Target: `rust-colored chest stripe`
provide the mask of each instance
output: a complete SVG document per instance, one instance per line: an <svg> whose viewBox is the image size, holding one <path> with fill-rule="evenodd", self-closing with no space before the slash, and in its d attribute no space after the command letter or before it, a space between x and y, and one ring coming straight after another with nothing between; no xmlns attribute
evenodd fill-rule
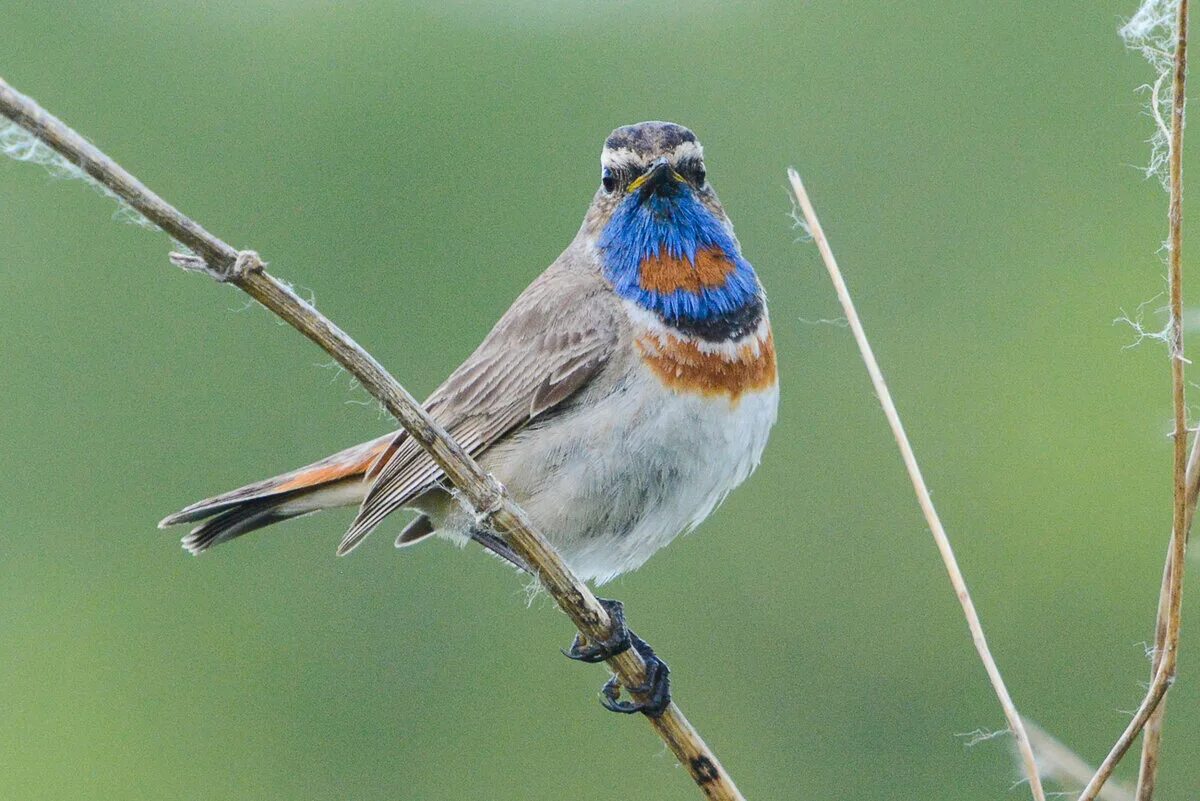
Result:
<svg viewBox="0 0 1200 801"><path fill-rule="evenodd" d="M729 274L736 270L736 265L729 260L719 248L705 248L696 252L694 264L685 257L676 258L662 253L645 259L641 262L639 276L639 287L645 291L661 293L669 293L679 290L695 293L705 288L714 289L724 285Z"/></svg>
<svg viewBox="0 0 1200 801"><path fill-rule="evenodd" d="M724 395L736 402L744 392L767 389L777 382L776 358L773 343L773 334L768 330L764 338L740 346L735 355L703 352L695 343L671 335L647 333L637 339L636 344L644 361L665 385L674 389L710 396Z"/></svg>

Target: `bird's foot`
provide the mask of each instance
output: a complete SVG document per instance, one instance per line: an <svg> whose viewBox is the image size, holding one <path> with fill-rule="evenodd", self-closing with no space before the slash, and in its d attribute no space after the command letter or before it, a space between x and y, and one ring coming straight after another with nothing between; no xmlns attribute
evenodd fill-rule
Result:
<svg viewBox="0 0 1200 801"><path fill-rule="evenodd" d="M616 600L597 598L599 603L609 615L611 622L611 633L604 641L585 644L583 638L577 633L569 649L563 651L564 655L571 659L588 663L599 663L630 649L633 645L632 634L626 625L622 603Z"/></svg>
<svg viewBox="0 0 1200 801"><path fill-rule="evenodd" d="M611 634L603 641L585 644L578 633L570 648L563 651L564 655L574 660L592 663L604 661L632 648L641 656L646 665L646 682L641 685L624 688L628 693L645 696L646 701L620 700L622 685L615 675L601 689L601 704L611 711L626 714L641 712L652 717L659 717L671 703L669 669L648 644L629 629L626 623L621 602L607 599L597 599L609 614L612 624Z"/></svg>
<svg viewBox="0 0 1200 801"><path fill-rule="evenodd" d="M636 686L623 688L632 694L644 695L647 700L641 701L634 699L626 701L619 699L622 686L615 675L602 687L600 703L608 710L624 714L631 714L641 712L654 719L662 715L671 703L669 669L666 663L656 655L652 648L637 635L630 632L633 647L642 657L646 665L646 683Z"/></svg>

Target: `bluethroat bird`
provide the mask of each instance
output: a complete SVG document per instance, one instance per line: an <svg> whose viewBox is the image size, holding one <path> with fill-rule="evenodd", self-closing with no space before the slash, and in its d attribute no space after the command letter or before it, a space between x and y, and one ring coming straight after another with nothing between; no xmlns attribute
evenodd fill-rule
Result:
<svg viewBox="0 0 1200 801"><path fill-rule="evenodd" d="M555 262L525 289L475 350L424 403L431 415L506 488L579 577L599 584L638 567L676 536L695 527L756 468L777 414L777 369L764 292L707 177L701 145L689 129L668 122L645 122L616 129L606 140L601 156L601 181L576 237ZM474 529L475 517L453 497L440 469L403 430L344 450L304 467L196 503L162 520L161 526L201 521L181 542L193 554L273 523L334 507L359 505L358 513L336 552L346 555L397 508L419 513L396 538L398 548L438 535L463 544L472 539L521 568L522 563L497 534ZM626 648L637 647L665 677L665 666L624 624L619 603L607 601L618 625L612 643L575 644L567 655L596 662ZM606 705L619 711L657 711L617 700L610 686Z"/></svg>

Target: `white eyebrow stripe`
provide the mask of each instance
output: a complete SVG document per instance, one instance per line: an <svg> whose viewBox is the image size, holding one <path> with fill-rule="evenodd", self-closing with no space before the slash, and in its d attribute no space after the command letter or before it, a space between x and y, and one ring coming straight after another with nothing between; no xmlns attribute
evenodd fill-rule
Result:
<svg viewBox="0 0 1200 801"><path fill-rule="evenodd" d="M690 158L703 159L703 149L698 142L690 141L685 141L676 146L672 153L671 160L674 164L682 160Z"/></svg>
<svg viewBox="0 0 1200 801"><path fill-rule="evenodd" d="M611 149L605 148L601 156L601 163L603 167L614 169L619 169L631 166L640 168L644 166L645 162L643 158L636 152L628 148Z"/></svg>
<svg viewBox="0 0 1200 801"><path fill-rule="evenodd" d="M601 166L613 169L618 169L630 167L644 168L647 162L644 155L629 148L606 148L602 151L601 160ZM696 142L685 141L676 146L669 154L669 159L673 164L688 159L703 159L703 148Z"/></svg>

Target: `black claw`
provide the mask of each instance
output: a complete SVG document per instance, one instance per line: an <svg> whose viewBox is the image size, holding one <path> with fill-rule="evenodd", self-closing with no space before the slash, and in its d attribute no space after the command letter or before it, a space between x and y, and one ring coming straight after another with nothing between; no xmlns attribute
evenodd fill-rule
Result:
<svg viewBox="0 0 1200 801"><path fill-rule="evenodd" d="M646 665L646 682L638 686L624 688L630 693L647 696L645 701L630 700L625 702L619 698L622 687L617 677L613 676L602 688L600 704L610 711L624 714L643 713L650 717L660 717L671 703L669 669L665 662L658 657L650 646L635 634L629 632L633 648L641 655Z"/></svg>
<svg viewBox="0 0 1200 801"><path fill-rule="evenodd" d="M576 635L569 649L561 651L564 655L571 659L588 663L599 663L634 647L633 636L625 622L623 605L620 601L607 599L597 599L600 604L608 613L612 624L612 631L609 637L600 642L584 644L580 636Z"/></svg>

